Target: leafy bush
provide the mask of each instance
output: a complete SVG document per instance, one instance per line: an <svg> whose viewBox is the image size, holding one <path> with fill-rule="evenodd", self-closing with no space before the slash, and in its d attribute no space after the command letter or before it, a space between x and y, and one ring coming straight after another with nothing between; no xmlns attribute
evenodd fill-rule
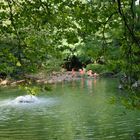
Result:
<svg viewBox="0 0 140 140"><path fill-rule="evenodd" d="M97 64L88 64L86 68L86 70L92 70L93 72L100 73L106 72L106 66L105 65Z"/></svg>
<svg viewBox="0 0 140 140"><path fill-rule="evenodd" d="M118 61L114 60L109 60L107 65L107 69L110 71L114 72L115 73L119 73L121 70L121 61L117 60Z"/></svg>

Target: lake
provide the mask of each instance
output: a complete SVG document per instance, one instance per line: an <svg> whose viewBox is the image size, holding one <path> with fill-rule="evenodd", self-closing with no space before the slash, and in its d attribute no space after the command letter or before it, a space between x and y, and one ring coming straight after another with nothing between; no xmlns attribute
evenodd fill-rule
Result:
<svg viewBox="0 0 140 140"><path fill-rule="evenodd" d="M58 83L53 85L51 91L42 92L38 96L38 102L32 103L15 103L15 98L22 95L21 91L15 88L0 89L0 140L136 140L140 139L140 111L136 110L129 110L120 104L119 103L113 104L109 102L112 97L119 97L121 94L117 88L117 84L118 84L116 79L106 79L82 79L75 81Z"/></svg>

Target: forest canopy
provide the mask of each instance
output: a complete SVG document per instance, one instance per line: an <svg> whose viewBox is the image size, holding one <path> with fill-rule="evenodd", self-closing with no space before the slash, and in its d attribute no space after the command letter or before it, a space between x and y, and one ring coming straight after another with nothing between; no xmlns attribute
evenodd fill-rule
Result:
<svg viewBox="0 0 140 140"><path fill-rule="evenodd" d="M20 72L33 72L43 67L47 69L51 63L55 67L62 65L64 60L73 56L75 56L84 62L90 59L92 63L102 58L105 64L109 70L118 73L124 73L129 77L128 82L130 85L140 79L140 56L139 58L140 50L140 1L130 0L68 0L19 0L1 0L0 5L0 72L4 72L9 75L14 75Z"/></svg>

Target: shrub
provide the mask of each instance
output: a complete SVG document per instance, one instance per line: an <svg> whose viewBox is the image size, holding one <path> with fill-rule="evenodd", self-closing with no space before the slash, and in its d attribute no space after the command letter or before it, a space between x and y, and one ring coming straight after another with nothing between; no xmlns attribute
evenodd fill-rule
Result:
<svg viewBox="0 0 140 140"><path fill-rule="evenodd" d="M91 71L98 73L102 73L106 72L106 66L105 65L97 64L88 64L86 68L87 72L89 70L93 70Z"/></svg>

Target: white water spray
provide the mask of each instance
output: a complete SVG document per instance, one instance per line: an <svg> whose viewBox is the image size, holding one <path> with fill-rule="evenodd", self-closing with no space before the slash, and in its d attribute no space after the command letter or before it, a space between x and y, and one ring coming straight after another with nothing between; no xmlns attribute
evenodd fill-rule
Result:
<svg viewBox="0 0 140 140"><path fill-rule="evenodd" d="M38 98L36 96L30 95L26 95L24 96L18 96L14 101L17 103L34 103L38 101Z"/></svg>

